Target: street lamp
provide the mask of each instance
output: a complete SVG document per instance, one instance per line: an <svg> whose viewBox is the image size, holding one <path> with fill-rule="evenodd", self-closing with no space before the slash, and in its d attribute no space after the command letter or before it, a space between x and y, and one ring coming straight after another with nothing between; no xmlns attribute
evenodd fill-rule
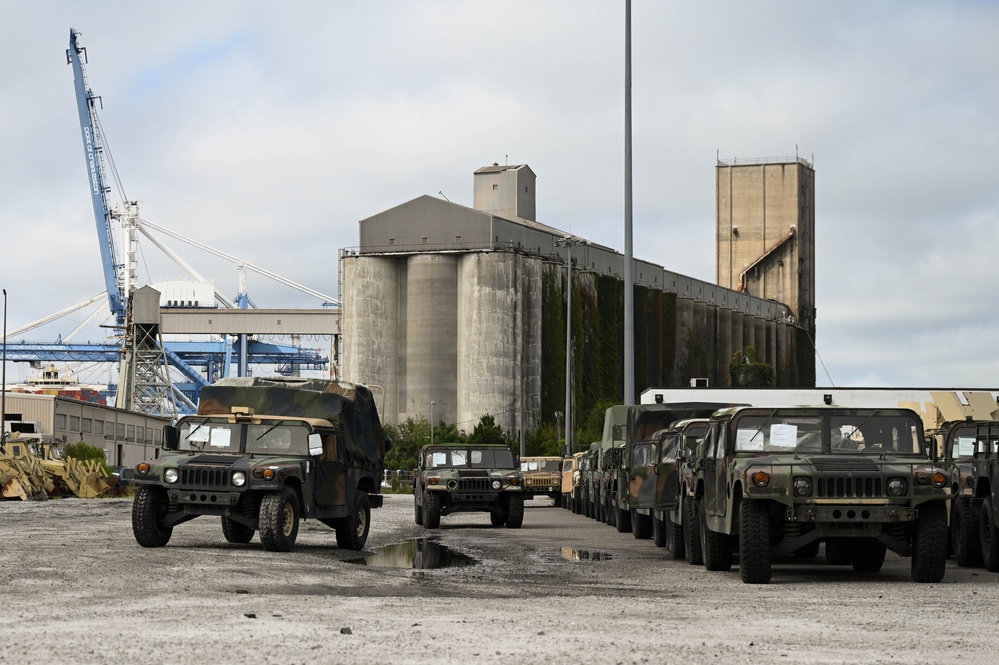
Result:
<svg viewBox="0 0 999 665"><path fill-rule="evenodd" d="M567 456L572 455L572 426L571 397L572 393L571 372L572 345L571 326L572 293L571 284L571 270L572 266L571 255L571 247L590 244L586 240L573 236L566 236L555 240L555 246L563 246L567 248L567 302L566 325L566 374L565 397L565 447Z"/></svg>
<svg viewBox="0 0 999 665"><path fill-rule="evenodd" d="M434 412L435 402L431 400L430 405L430 423L431 427L430 436L430 442L432 446L434 443Z"/></svg>

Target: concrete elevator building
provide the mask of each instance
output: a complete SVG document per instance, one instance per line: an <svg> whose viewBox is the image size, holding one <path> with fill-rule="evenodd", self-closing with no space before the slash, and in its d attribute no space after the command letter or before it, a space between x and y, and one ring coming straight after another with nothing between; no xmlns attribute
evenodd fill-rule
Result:
<svg viewBox="0 0 999 665"><path fill-rule="evenodd" d="M431 416L470 432L483 414L490 414L506 432L531 431L541 420L554 421L547 409L564 402L567 248L555 243L571 234L536 221L536 176L528 165L490 165L474 171L472 208L427 195L419 197L360 221L360 244L341 253L343 379L369 384L381 397L380 411L387 424ZM695 375L713 386L726 386L732 353L753 344L761 361L772 363L785 384L798 385L801 375L798 324L800 306L773 299L760 285L769 257L744 274L749 288L723 287L674 273L652 263L635 258L635 288L648 296L635 304L655 302L656 325L664 330L643 341L643 358L654 358L658 373L647 380L677 386L690 384ZM607 291L623 291L624 256L608 247L590 243L571 248L574 314L572 323L605 327L604 338L624 323ZM586 364L595 335L574 333L573 385L600 379ZM740 237L754 237L752 212L734 208L730 217ZM739 279L743 254L725 258ZM611 338L602 352L622 359ZM784 244L794 245L801 237L800 232ZM812 294L814 279L806 281Z"/></svg>

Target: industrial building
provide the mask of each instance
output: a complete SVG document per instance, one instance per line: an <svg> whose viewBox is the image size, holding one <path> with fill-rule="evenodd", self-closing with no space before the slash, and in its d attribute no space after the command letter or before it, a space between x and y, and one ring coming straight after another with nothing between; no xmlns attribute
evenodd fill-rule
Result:
<svg viewBox="0 0 999 665"><path fill-rule="evenodd" d="M53 395L8 392L5 396L5 410L4 417L8 433L18 430L18 423L28 423L34 425L34 432L42 435L43 441L57 443L62 447L82 442L104 450L108 464L114 466L132 466L142 460L158 456L164 426L170 423L169 418L119 409L114 407Z"/></svg>
<svg viewBox="0 0 999 665"><path fill-rule="evenodd" d="M531 430L542 420L552 421L556 407L564 402L566 269L571 256L573 320L583 327L573 329L571 373L580 409L608 396L592 389L594 383L614 384L618 401L623 383L610 381L621 361L619 333L623 321L617 294L623 291L624 255L584 240L536 221L536 176L528 165L491 165L473 172L473 208L425 195L360 221L360 246L341 252L343 378L368 384L382 395L381 412L386 423L430 417L470 429L486 413L508 432ZM724 287L678 274L650 262L635 259L636 375L637 393L651 385L684 386L694 382L725 386L732 354L752 345L759 360L773 365L779 386L814 385L814 246L814 172L805 160L758 160L744 166L719 162L718 276ZM769 192L758 191L773 179Z"/></svg>

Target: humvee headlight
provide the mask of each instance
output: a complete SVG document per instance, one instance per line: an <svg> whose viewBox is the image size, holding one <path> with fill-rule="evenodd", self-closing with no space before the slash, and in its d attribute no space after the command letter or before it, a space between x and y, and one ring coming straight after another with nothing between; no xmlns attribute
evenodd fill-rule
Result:
<svg viewBox="0 0 999 665"><path fill-rule="evenodd" d="M140 462L135 468L136 472L140 475L147 475L150 470L150 465L145 462Z"/></svg>
<svg viewBox="0 0 999 665"><path fill-rule="evenodd" d="M765 487L769 484L770 480L770 475L765 471L757 471L752 474L752 480L755 486L760 487Z"/></svg>
<svg viewBox="0 0 999 665"><path fill-rule="evenodd" d="M891 478L887 484L887 490L889 495L895 497L905 496L907 490L907 483L905 479L901 478Z"/></svg>
<svg viewBox="0 0 999 665"><path fill-rule="evenodd" d="M274 479L276 474L275 469L271 468L268 468L264 470L263 469L262 478L269 481Z"/></svg>
<svg viewBox="0 0 999 665"><path fill-rule="evenodd" d="M520 477L514 474L510 475L506 476L504 480L505 480L507 484L512 485L520 485Z"/></svg>
<svg viewBox="0 0 999 665"><path fill-rule="evenodd" d="M176 483L179 479L179 473L177 469L173 468L169 468L164 471L164 478L165 482L172 484Z"/></svg>
<svg viewBox="0 0 999 665"><path fill-rule="evenodd" d="M458 487L458 481L455 479L449 479L446 484L447 488L452 491L457 489Z"/></svg>
<svg viewBox="0 0 999 665"><path fill-rule="evenodd" d="M804 477L796 477L793 482L793 489L795 496L802 497L807 497L811 495L813 490L813 484L810 478Z"/></svg>
<svg viewBox="0 0 999 665"><path fill-rule="evenodd" d="M427 476L427 483L431 485L435 485L438 483L439 479L438 477L429 476L428 478Z"/></svg>
<svg viewBox="0 0 999 665"><path fill-rule="evenodd" d="M237 471L232 474L232 484L237 487L243 487L246 483L247 480L245 472L241 471Z"/></svg>
<svg viewBox="0 0 999 665"><path fill-rule="evenodd" d="M941 488L947 485L948 481L948 477L946 473L938 471L939 472L935 472L931 478L932 485L936 488Z"/></svg>
<svg viewBox="0 0 999 665"><path fill-rule="evenodd" d="M491 484L492 485L492 489L497 490L501 489L502 485L501 481L499 480L493 480Z"/></svg>

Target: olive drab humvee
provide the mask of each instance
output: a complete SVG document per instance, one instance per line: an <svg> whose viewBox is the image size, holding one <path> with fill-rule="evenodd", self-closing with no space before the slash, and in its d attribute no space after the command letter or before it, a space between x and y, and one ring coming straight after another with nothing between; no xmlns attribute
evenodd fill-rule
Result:
<svg viewBox="0 0 999 665"><path fill-rule="evenodd" d="M458 512L488 512L493 526L505 525L509 528L521 528L524 515L524 496L522 475L518 467L517 455L508 447L496 444L476 444L444 443L424 446L417 455L417 468L414 480L414 497L415 523L430 529L439 529L441 517Z"/></svg>
<svg viewBox="0 0 999 665"><path fill-rule="evenodd" d="M852 564L857 572L877 572L883 565L886 549L911 559L911 578L917 582L938 582L944 577L947 554L947 502L953 494L949 476L924 449L923 422L911 409L817 407L725 408L711 417L706 438L698 446L695 484L687 498L699 520L697 527L705 567L710 570L727 570L732 566L734 549L738 547L740 576L745 583L766 583L771 579L773 557L801 553L814 557L819 542L825 542L827 562Z"/></svg>
<svg viewBox="0 0 999 665"><path fill-rule="evenodd" d="M369 530L370 509L382 506L380 491L384 456L391 444L382 429L371 393L365 386L346 382L280 377L226 378L202 389L197 415L184 417L164 431L163 455L135 465L132 480L136 487L132 516L135 541L147 548L167 545L174 527L197 517L210 515L220 517L224 538L231 543L249 543L256 532L265 550L290 552L297 538L300 519L315 519L334 529L339 547L356 550L364 547Z"/></svg>
<svg viewBox="0 0 999 665"><path fill-rule="evenodd" d="M980 533L980 523L981 501L976 499L976 481L974 474L976 448L980 457L985 457L990 430L994 442L999 432L990 427L994 422L970 420L944 422L927 436L933 454L942 459L950 477L953 495L951 499L949 524L950 548L956 562L962 567L983 566L983 560ZM980 466L979 482L985 495L987 491L983 473L984 467ZM984 436L984 441L979 446L978 441Z"/></svg>
<svg viewBox="0 0 999 665"><path fill-rule="evenodd" d="M656 486L653 501L653 539L656 546L668 548L674 559L686 559L693 563L701 565L699 543L688 543L684 533L684 514L685 500L692 475L690 463L694 456L698 444L706 435L708 419L681 420L653 435L653 446Z"/></svg>

